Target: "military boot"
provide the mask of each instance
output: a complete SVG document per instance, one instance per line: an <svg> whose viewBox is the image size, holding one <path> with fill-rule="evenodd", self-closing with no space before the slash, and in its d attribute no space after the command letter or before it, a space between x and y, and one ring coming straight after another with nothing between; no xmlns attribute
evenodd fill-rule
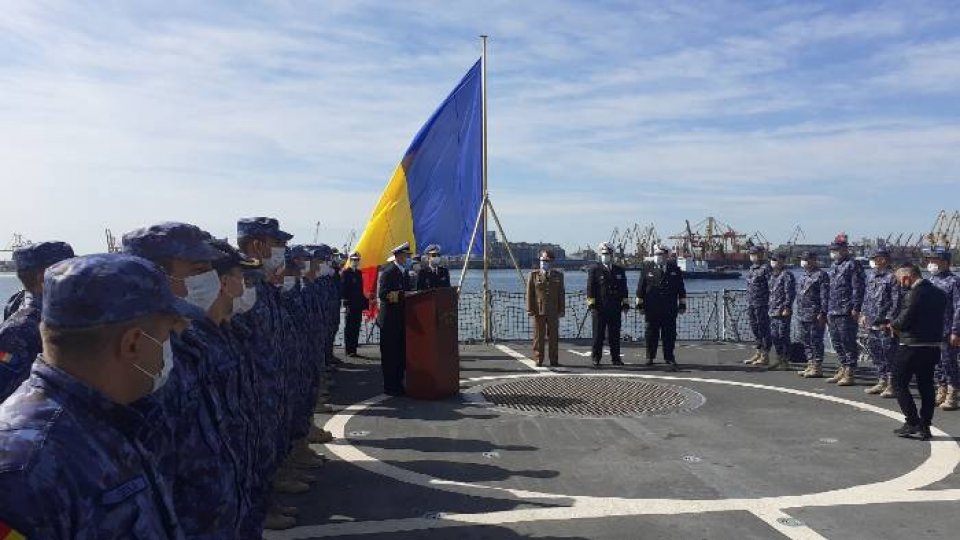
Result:
<svg viewBox="0 0 960 540"><path fill-rule="evenodd" d="M814 366L813 360L809 360L807 364L805 369L797 372L798 376L806 378L808 375L812 370Z"/></svg>
<svg viewBox="0 0 960 540"><path fill-rule="evenodd" d="M856 386L855 375L855 367L846 367L842 377L841 377L837 383L838 386Z"/></svg>
<svg viewBox="0 0 960 540"><path fill-rule="evenodd" d="M286 476L287 475L279 475L273 482L273 488L274 492L284 494L300 494L308 492L310 488L309 484Z"/></svg>
<svg viewBox="0 0 960 540"><path fill-rule="evenodd" d="M937 390L935 401L936 406L941 406L946 398L948 387L947 385L940 385Z"/></svg>
<svg viewBox="0 0 960 540"><path fill-rule="evenodd" d="M333 437L331 433L315 426L316 425L311 425L307 438L308 442L314 444L324 444L333 441Z"/></svg>
<svg viewBox="0 0 960 540"><path fill-rule="evenodd" d="M743 364L749 365L754 364L760 360L761 356L761 351L759 349L755 350L754 355L747 359L743 360ZM650 364L652 364L652 359L648 359Z"/></svg>
<svg viewBox="0 0 960 540"><path fill-rule="evenodd" d="M765 367L770 364L770 358L769 351L760 351L760 358L751 364L755 366Z"/></svg>
<svg viewBox="0 0 960 540"><path fill-rule="evenodd" d="M885 388L879 397L888 399L896 397L896 393L894 387L892 383L892 375L887 375L886 378L887 383Z"/></svg>
<svg viewBox="0 0 960 540"><path fill-rule="evenodd" d="M326 460L324 456L315 452L308 447L306 439L302 439L295 444L290 457L289 463L295 467L309 469L318 468L324 465Z"/></svg>
<svg viewBox="0 0 960 540"><path fill-rule="evenodd" d="M864 390L865 393L871 395L877 395L882 394L888 385L888 381L886 377L880 377L875 385L871 387Z"/></svg>
<svg viewBox="0 0 960 540"><path fill-rule="evenodd" d="M945 411L954 411L960 409L960 398L957 387L949 386L943 402L940 406L941 409Z"/></svg>
<svg viewBox="0 0 960 540"><path fill-rule="evenodd" d="M263 526L266 530L279 530L290 529L296 525L296 519L290 516L277 512L272 511L266 515Z"/></svg>
<svg viewBox="0 0 960 540"><path fill-rule="evenodd" d="M812 368L806 376L805 374L805 378L823 378L822 364L822 360L815 359L812 364Z"/></svg>
<svg viewBox="0 0 960 540"><path fill-rule="evenodd" d="M834 384L838 383L843 377L846 369L847 368L843 366L839 366L835 374L826 380L827 383Z"/></svg>
<svg viewBox="0 0 960 540"><path fill-rule="evenodd" d="M298 507L294 506L288 506L277 504L276 503L272 505L270 512L274 513L278 513L287 516L295 517L299 515L299 511Z"/></svg>

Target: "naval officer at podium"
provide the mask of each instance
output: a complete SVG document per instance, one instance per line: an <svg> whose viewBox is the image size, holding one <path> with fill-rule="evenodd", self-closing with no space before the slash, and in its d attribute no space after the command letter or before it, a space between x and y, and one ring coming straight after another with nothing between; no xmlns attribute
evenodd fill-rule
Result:
<svg viewBox="0 0 960 540"><path fill-rule="evenodd" d="M378 283L379 312L377 318L380 329L380 353L385 394L396 396L404 394L404 377L406 358L404 301L405 292L410 289L408 274L410 267L410 246L407 241L392 250L392 260L380 273Z"/></svg>

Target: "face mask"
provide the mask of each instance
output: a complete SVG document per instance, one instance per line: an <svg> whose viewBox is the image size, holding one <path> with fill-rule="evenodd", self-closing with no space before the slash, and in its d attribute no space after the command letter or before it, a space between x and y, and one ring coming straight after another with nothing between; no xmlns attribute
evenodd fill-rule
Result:
<svg viewBox="0 0 960 540"><path fill-rule="evenodd" d="M407 259L402 263L402 267L406 270L410 271L409 270L413 268L413 262L411 259Z"/></svg>
<svg viewBox="0 0 960 540"><path fill-rule="evenodd" d="M759 260L759 256L753 255L752 254L749 258L752 263L757 263Z"/></svg>
<svg viewBox="0 0 960 540"><path fill-rule="evenodd" d="M801 260L800 263L801 268L805 268L804 269L809 267L809 262L805 260Z"/></svg>
<svg viewBox="0 0 960 540"><path fill-rule="evenodd" d="M283 247L271 247L271 254L269 259L263 261L263 264L268 273L272 273L284 265L286 249Z"/></svg>
<svg viewBox="0 0 960 540"><path fill-rule="evenodd" d="M841 257L839 252L830 252L829 256L832 261L839 261Z"/></svg>
<svg viewBox="0 0 960 540"><path fill-rule="evenodd" d="M665 258L661 255L655 255L653 258L655 264L659 265L663 264Z"/></svg>
<svg viewBox="0 0 960 540"><path fill-rule="evenodd" d="M173 355L171 343L169 339L162 342L144 332L143 335L161 347L162 353L162 365L159 373L153 374L135 363L132 365L138 370L151 379L152 383L151 393L155 393L165 385L173 368Z"/></svg>
<svg viewBox="0 0 960 540"><path fill-rule="evenodd" d="M876 269L878 266L876 261L874 260L870 260L869 263L869 267L872 269Z"/></svg>
<svg viewBox="0 0 960 540"><path fill-rule="evenodd" d="M540 269L544 271L546 271L550 270L551 266L551 264L547 261L540 261Z"/></svg>
<svg viewBox="0 0 960 540"><path fill-rule="evenodd" d="M284 276L282 286L282 290L286 292L292 290L296 284L297 278L294 276Z"/></svg>
<svg viewBox="0 0 960 540"><path fill-rule="evenodd" d="M432 256L428 258L428 263L431 268L436 267L439 263L439 257L437 256Z"/></svg>
<svg viewBox="0 0 960 540"><path fill-rule="evenodd" d="M320 262L319 269L319 275L322 277L332 276L334 274L334 270L329 262L324 261Z"/></svg>
<svg viewBox="0 0 960 540"><path fill-rule="evenodd" d="M233 299L233 312L235 315L244 313L252 309L256 302L257 296L255 287L245 287L243 294L239 297Z"/></svg>
<svg viewBox="0 0 960 540"><path fill-rule="evenodd" d="M781 266L780 265L779 261L773 260L772 259L769 263L771 267L772 268L777 269Z"/></svg>
<svg viewBox="0 0 960 540"><path fill-rule="evenodd" d="M927 268L928 272L932 274L936 274L940 272L939 264L931 262L927 264Z"/></svg>
<svg viewBox="0 0 960 540"><path fill-rule="evenodd" d="M610 255L605 254L600 256L600 259L603 265L610 265L612 259Z"/></svg>
<svg viewBox="0 0 960 540"><path fill-rule="evenodd" d="M213 304L219 295L220 291L220 279L215 270L211 270L198 275L187 277L184 281L188 292L186 300L206 312Z"/></svg>

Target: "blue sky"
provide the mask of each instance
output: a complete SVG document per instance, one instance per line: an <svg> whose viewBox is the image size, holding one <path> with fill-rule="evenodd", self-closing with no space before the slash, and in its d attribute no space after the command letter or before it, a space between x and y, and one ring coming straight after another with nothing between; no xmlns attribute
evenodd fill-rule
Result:
<svg viewBox="0 0 960 540"><path fill-rule="evenodd" d="M63 238L85 252L103 250L103 228L119 233L146 223L170 219L197 223L215 234L233 236L237 216L273 214L302 240L312 240L315 221L321 221L321 240L341 244L350 229L361 230L379 194L416 131L479 54L478 34L489 33L490 190L511 240L555 240L570 248L604 241L615 226L654 222L664 236L711 215L747 232L761 230L774 242L784 241L798 223L812 242L826 242L842 229L853 237L928 230L940 208L956 209L960 156L960 7L954 2L517 2L326 1L322 2L5 2L0 24L0 245L15 230L34 240Z"/></svg>

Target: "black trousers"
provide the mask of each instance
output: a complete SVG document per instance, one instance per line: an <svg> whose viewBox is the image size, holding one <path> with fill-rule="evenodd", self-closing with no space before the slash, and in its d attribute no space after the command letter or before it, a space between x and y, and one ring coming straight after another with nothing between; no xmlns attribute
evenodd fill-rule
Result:
<svg viewBox="0 0 960 540"><path fill-rule="evenodd" d="M663 344L664 358L667 363L675 363L675 357L674 352L677 332L676 327L676 315L654 315L648 314L646 318L645 332L646 350L646 359L655 359L657 355L658 345L661 339Z"/></svg>
<svg viewBox="0 0 960 540"><path fill-rule="evenodd" d="M347 354L355 354L357 351L362 318L362 310L358 309L347 308L345 316L344 337L344 349Z"/></svg>
<svg viewBox="0 0 960 540"><path fill-rule="evenodd" d="M899 346L896 351L892 364L892 379L899 405L908 424L931 426L935 407L934 369L940 358L940 347L913 347ZM915 376L921 403L919 414L909 386Z"/></svg>
<svg viewBox="0 0 960 540"><path fill-rule="evenodd" d="M592 358L595 363L599 363L602 356L604 341L605 337L609 346L612 360L615 361L620 361L620 338L622 317L620 309L611 310L593 309L592 314L593 331Z"/></svg>
<svg viewBox="0 0 960 540"><path fill-rule="evenodd" d="M384 391L388 393L401 393L404 389L403 383L406 359L405 338L405 328L402 320L396 321L385 319L380 330L380 357L383 379Z"/></svg>

